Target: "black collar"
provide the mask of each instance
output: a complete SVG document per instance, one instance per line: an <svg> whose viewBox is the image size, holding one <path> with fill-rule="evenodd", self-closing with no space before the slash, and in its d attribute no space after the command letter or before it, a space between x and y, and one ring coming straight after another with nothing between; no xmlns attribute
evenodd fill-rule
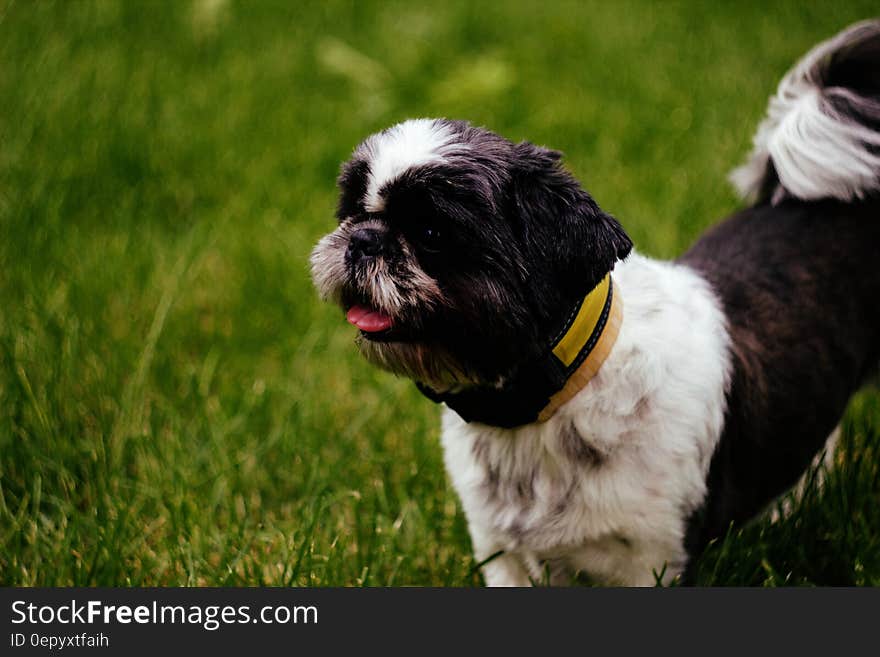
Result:
<svg viewBox="0 0 880 657"><path fill-rule="evenodd" d="M557 408L573 397L596 373L613 346L622 320L622 304L609 274L573 308L561 329L548 344L541 356L520 366L514 376L500 387L482 386L467 388L458 392L437 392L424 384L416 382L418 389L427 397L437 403L444 403L457 413L467 422L474 422L506 428L511 428L549 419Z"/></svg>

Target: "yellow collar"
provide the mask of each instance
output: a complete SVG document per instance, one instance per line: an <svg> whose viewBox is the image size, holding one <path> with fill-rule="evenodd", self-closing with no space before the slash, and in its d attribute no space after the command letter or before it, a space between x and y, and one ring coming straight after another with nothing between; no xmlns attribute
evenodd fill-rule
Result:
<svg viewBox="0 0 880 657"><path fill-rule="evenodd" d="M608 356L617 338L622 321L623 303L609 273L570 313L563 326L540 357L520 364L514 376L500 387L482 386L451 392L438 392L417 381L418 389L432 401L446 404L467 422L477 422L498 427L511 428L547 420L564 404L573 398L595 375Z"/></svg>
<svg viewBox="0 0 880 657"><path fill-rule="evenodd" d="M562 389L555 393L538 415L538 421L543 422L549 419L558 408L573 398L596 374L606 359L615 343L618 336L623 317L623 305L619 289L615 288L609 273L585 298L567 330L551 350L553 354L567 369L575 366ZM610 304L607 313L604 313L606 302ZM580 359L580 365L575 364Z"/></svg>

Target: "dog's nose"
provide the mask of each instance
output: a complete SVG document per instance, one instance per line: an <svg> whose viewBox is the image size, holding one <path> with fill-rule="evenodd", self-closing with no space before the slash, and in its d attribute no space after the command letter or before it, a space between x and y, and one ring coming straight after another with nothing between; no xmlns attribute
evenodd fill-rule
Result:
<svg viewBox="0 0 880 657"><path fill-rule="evenodd" d="M362 228L354 231L349 238L348 253L352 263L355 263L364 257L374 257L381 254L383 249L383 236L379 231L372 229Z"/></svg>

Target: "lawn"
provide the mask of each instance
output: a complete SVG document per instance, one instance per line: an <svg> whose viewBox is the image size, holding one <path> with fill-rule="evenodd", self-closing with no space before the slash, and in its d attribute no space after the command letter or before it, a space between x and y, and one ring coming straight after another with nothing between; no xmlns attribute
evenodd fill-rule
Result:
<svg viewBox="0 0 880 657"><path fill-rule="evenodd" d="M392 123L414 115L466 118L516 140L527 139L563 150L569 165L603 206L620 219L643 254L677 256L708 226L739 206L724 177L746 154L754 129L781 74L815 42L876 11L876 2L791 3L380 2L37 2L0 0L0 585L478 585L466 525L442 465L437 407L424 400L409 382L375 370L360 359L339 309L320 304L309 280L307 257L316 239L332 228L337 167L361 138ZM821 491L813 488L783 522L759 521L712 546L700 563L700 583L721 585L880 585L880 392L861 392L847 413L837 467Z"/></svg>

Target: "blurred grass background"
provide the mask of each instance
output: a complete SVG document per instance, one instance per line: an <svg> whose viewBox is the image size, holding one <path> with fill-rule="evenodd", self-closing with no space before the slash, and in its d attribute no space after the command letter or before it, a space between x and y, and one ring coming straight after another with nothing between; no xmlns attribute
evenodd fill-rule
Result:
<svg viewBox="0 0 880 657"><path fill-rule="evenodd" d="M739 205L725 182L725 173L743 158L769 95L783 72L814 43L876 10L875 1L822 3L348 2L36 2L0 0L0 585L477 585L465 523L441 466L437 408L420 397L411 384L372 369L357 356L339 310L319 304L308 277L307 254L318 237L332 228L337 167L361 138L396 121L421 115L466 118L515 140L527 139L565 151L568 165L603 206L620 218L643 253L674 258L706 227ZM813 490L785 522L758 522L714 546L702 561L700 581L707 584L880 584L880 402L876 391L860 394L847 416L838 472L821 493Z"/></svg>

